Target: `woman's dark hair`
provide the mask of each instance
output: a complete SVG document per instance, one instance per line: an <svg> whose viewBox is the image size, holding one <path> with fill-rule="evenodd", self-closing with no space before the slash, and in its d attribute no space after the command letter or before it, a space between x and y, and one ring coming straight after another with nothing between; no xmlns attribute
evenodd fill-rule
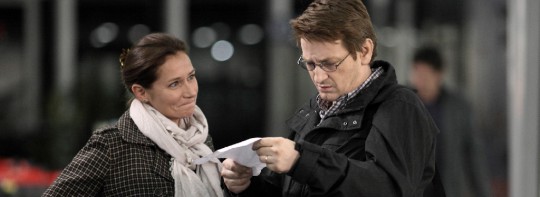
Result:
<svg viewBox="0 0 540 197"><path fill-rule="evenodd" d="M150 88L152 84L157 78L156 73L159 67L164 63L167 56L176 54L178 52L182 51L187 53L187 48L184 42L168 34L162 33L154 33L146 35L142 38L128 50L124 50L120 56L121 70L122 81L126 89L131 92L131 86L134 84L138 84L145 88Z"/></svg>

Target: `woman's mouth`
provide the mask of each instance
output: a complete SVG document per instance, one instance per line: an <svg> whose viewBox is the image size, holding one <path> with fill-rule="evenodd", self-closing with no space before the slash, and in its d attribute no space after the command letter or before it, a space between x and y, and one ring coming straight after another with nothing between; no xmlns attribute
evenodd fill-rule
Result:
<svg viewBox="0 0 540 197"><path fill-rule="evenodd" d="M177 109L181 109L185 108L184 109L188 107L193 107L195 104L196 103L194 99L193 101L185 102L178 105L177 104L175 108Z"/></svg>

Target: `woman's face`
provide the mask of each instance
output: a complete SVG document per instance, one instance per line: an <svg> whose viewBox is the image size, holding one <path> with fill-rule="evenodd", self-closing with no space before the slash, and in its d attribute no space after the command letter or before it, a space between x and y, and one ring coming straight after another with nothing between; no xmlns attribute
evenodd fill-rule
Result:
<svg viewBox="0 0 540 197"><path fill-rule="evenodd" d="M195 75L195 71L188 55L184 52L177 52L176 54L167 56L164 64L159 67L156 74L157 78L153 83L149 89L145 89L147 103L149 104L165 116L174 122L179 123L179 120L192 115L195 107L198 90L198 84Z"/></svg>

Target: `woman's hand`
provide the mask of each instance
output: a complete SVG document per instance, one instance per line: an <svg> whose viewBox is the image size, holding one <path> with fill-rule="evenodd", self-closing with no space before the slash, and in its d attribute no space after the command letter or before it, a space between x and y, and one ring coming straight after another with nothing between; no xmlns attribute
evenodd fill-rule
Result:
<svg viewBox="0 0 540 197"><path fill-rule="evenodd" d="M228 190L232 192L237 194L243 191L248 188L250 184L250 180L252 176L252 169L248 167L239 164L235 162L231 159L227 159L223 161L223 167L221 171L221 176L223 177L225 185L227 186Z"/></svg>

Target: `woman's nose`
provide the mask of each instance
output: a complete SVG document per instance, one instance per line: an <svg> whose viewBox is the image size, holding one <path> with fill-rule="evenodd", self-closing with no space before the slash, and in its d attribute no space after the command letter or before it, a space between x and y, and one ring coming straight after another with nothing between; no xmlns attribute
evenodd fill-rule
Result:
<svg viewBox="0 0 540 197"><path fill-rule="evenodd" d="M184 91L183 93L184 97L189 98L197 96L198 90L198 88L197 83L187 83L189 84L185 86Z"/></svg>

